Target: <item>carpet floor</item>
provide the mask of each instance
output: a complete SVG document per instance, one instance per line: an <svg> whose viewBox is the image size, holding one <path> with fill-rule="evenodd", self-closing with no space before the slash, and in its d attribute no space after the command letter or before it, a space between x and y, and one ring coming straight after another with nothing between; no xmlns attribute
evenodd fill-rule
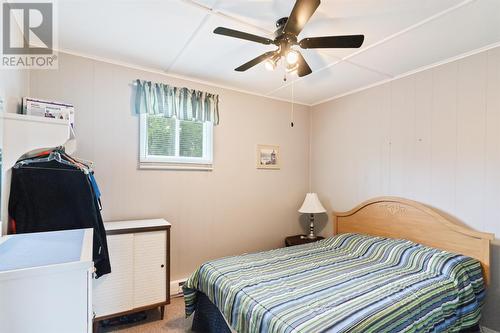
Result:
<svg viewBox="0 0 500 333"><path fill-rule="evenodd" d="M191 332L192 317L186 319L184 309L184 301L182 297L176 297L171 299L171 303L166 307L164 320L160 320L160 313L158 308L147 312L147 319L134 324L123 325L111 327L102 327L100 330L101 333L113 332L128 333L162 333L166 332L173 333L182 333Z"/></svg>

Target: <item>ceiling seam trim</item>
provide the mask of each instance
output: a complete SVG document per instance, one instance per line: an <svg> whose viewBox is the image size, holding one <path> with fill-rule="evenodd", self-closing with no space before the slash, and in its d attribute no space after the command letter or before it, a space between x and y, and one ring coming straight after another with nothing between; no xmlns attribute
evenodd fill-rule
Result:
<svg viewBox="0 0 500 333"><path fill-rule="evenodd" d="M251 27L262 31L270 35L273 35L273 32L258 26L256 26L250 23L240 19L232 16L226 13L216 10L216 8L207 6L197 2L193 0L180 0L181 2L201 9L210 13L214 15L220 16ZM329 58L333 58L335 62L339 62L344 59L328 54L319 49L318 48L317 52ZM366 67L363 69L369 70L378 74L388 77L393 77L392 75L388 74ZM174 65L170 65L167 69L167 71L171 69ZM353 65L364 68L363 67L355 63L352 63ZM178 57L176 57L174 62L176 62ZM218 2L216 1L214 5ZM269 94L271 94L275 91L274 91Z"/></svg>
<svg viewBox="0 0 500 333"><path fill-rule="evenodd" d="M193 32L179 52L169 65L166 67L165 72L169 73L176 64L179 59L195 38L211 16L214 15L225 17L232 20L236 21L242 24L254 27L267 32L265 33L270 33L266 30L255 26L242 20L240 20L229 15L217 11L215 7L218 1L218 0L210 7L199 3L193 0L178 0L182 3L193 6L207 12L207 13L202 20L198 26Z"/></svg>
<svg viewBox="0 0 500 333"><path fill-rule="evenodd" d="M273 96L268 96L262 93L254 92L249 90L241 89L227 85L222 84L211 81L200 79L186 75L171 73L173 72L166 73L164 70L151 68L146 66L137 65L125 62L80 52L67 49L57 48L59 49L54 49L54 51L80 57L102 62L135 70L137 70L160 75L171 78L187 81L194 83L222 89L229 90L245 94L266 98L283 102L289 103L293 102L291 100ZM310 107L313 104L299 101L294 101L294 104Z"/></svg>
<svg viewBox="0 0 500 333"><path fill-rule="evenodd" d="M165 72L169 72L174 65L176 64L180 57L185 51L189 46L198 34L201 29L206 23L210 17L210 13L208 13L203 18L198 26L193 32L184 45L169 65L165 70Z"/></svg>
<svg viewBox="0 0 500 333"><path fill-rule="evenodd" d="M483 52L499 47L500 47L500 42L495 42L495 43L473 50L469 51L453 57L427 65L421 67L396 76L392 78L380 81L337 95L328 98L317 102L311 103L311 107L314 107L324 103L338 99L359 92L393 81L428 70L449 63Z"/></svg>
<svg viewBox="0 0 500 333"><path fill-rule="evenodd" d="M364 70L372 72L385 77L389 79L391 79L395 77L394 75L379 71L363 65L347 60L343 60L339 58L337 58L338 60L336 61L335 65L339 63L344 62L357 67ZM281 89L291 85L293 81L294 82L298 81L298 79L296 79L291 82L287 84L282 85L268 93L267 96L269 96L281 90ZM309 75L311 75L317 72L314 72Z"/></svg>
<svg viewBox="0 0 500 333"><path fill-rule="evenodd" d="M418 28L441 17L446 15L471 3L478 0L464 0L464 1L446 9L429 17L406 28L397 32L378 41L364 48L354 52L346 57L342 58L342 60L347 60L355 56L363 53L371 49L381 45L395 38L405 34Z"/></svg>
<svg viewBox="0 0 500 333"><path fill-rule="evenodd" d="M258 29L272 35L272 32L260 27L254 25L238 18L236 18L228 14L218 11L213 7L206 6L193 0L178 0L184 3L196 7L208 12L208 14L200 26L196 30L183 48L179 53L174 59L172 63L167 67L166 72L169 72L175 65L175 64L187 47L192 41L194 39L194 35L197 34L203 25L206 18L213 14L219 16L224 17L242 24ZM385 73L366 67L354 63L348 62L353 65L364 69L381 75L387 77L392 78L393 76L389 74ZM343 61L344 60L335 56L330 56L319 50L316 51L319 53L335 59L333 65ZM285 86L281 86L264 95L268 96L282 89ZM218 2L216 1L214 5Z"/></svg>
<svg viewBox="0 0 500 333"><path fill-rule="evenodd" d="M393 39L411 31L421 26L438 18L456 10L478 0L465 0L458 4L448 8L427 18L391 35L386 37L381 40L370 45L343 58L339 61L325 66L314 71L311 75L332 67L338 64L364 52L368 50L376 47ZM268 95L272 94L284 88L288 87L292 83L288 83L275 90L271 91ZM301 81L304 77L296 79Z"/></svg>
<svg viewBox="0 0 500 333"><path fill-rule="evenodd" d="M394 76L395 75L391 74L377 70L361 64L348 60L344 60L342 61L349 64L360 68L380 75L389 78L393 78Z"/></svg>
<svg viewBox="0 0 500 333"><path fill-rule="evenodd" d="M199 3L193 0L178 0L181 2L195 7L208 12L214 15L225 18L250 27L263 32L269 35L273 35L274 32L270 31L266 29L245 21L241 19L216 9Z"/></svg>
<svg viewBox="0 0 500 333"><path fill-rule="evenodd" d="M295 83L303 79L303 77L298 77L293 80L283 84L282 85L266 94L266 96L269 96L287 87L288 87L294 83ZM310 77L315 74L319 72L320 71L314 71L308 75ZM334 63L335 65L342 62L342 60L339 60Z"/></svg>

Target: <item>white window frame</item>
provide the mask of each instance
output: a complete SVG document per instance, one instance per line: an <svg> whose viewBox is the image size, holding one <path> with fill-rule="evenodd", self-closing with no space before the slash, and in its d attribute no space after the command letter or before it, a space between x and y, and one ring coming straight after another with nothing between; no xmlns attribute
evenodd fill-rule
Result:
<svg viewBox="0 0 500 333"><path fill-rule="evenodd" d="M147 124L147 114L140 114L140 127L139 131L140 137L140 148L139 167L142 169L180 169L203 170L212 170L213 166L213 124L209 122L203 122L203 157L185 157L179 156L180 121L176 119L176 156L168 156L148 155Z"/></svg>

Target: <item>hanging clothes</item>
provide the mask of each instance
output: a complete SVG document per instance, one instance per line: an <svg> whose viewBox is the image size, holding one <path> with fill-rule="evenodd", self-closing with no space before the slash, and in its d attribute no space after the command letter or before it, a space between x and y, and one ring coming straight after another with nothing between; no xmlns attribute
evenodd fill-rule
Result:
<svg viewBox="0 0 500 333"><path fill-rule="evenodd" d="M59 151L57 155L59 159L49 159L55 151L51 151L44 155L18 162L12 170L12 177L8 210L9 214L9 230L16 233L41 232L85 228L93 228L93 258L97 277L111 272L105 231L100 211L100 193L91 169L86 169L85 165Z"/></svg>

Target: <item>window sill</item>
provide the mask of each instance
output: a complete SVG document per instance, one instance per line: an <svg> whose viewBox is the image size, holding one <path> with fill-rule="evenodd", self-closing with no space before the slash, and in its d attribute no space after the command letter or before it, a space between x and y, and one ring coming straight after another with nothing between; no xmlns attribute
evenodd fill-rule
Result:
<svg viewBox="0 0 500 333"><path fill-rule="evenodd" d="M184 163L173 163L143 162L139 162L139 170L170 170L203 171L213 171L213 164L206 164Z"/></svg>

